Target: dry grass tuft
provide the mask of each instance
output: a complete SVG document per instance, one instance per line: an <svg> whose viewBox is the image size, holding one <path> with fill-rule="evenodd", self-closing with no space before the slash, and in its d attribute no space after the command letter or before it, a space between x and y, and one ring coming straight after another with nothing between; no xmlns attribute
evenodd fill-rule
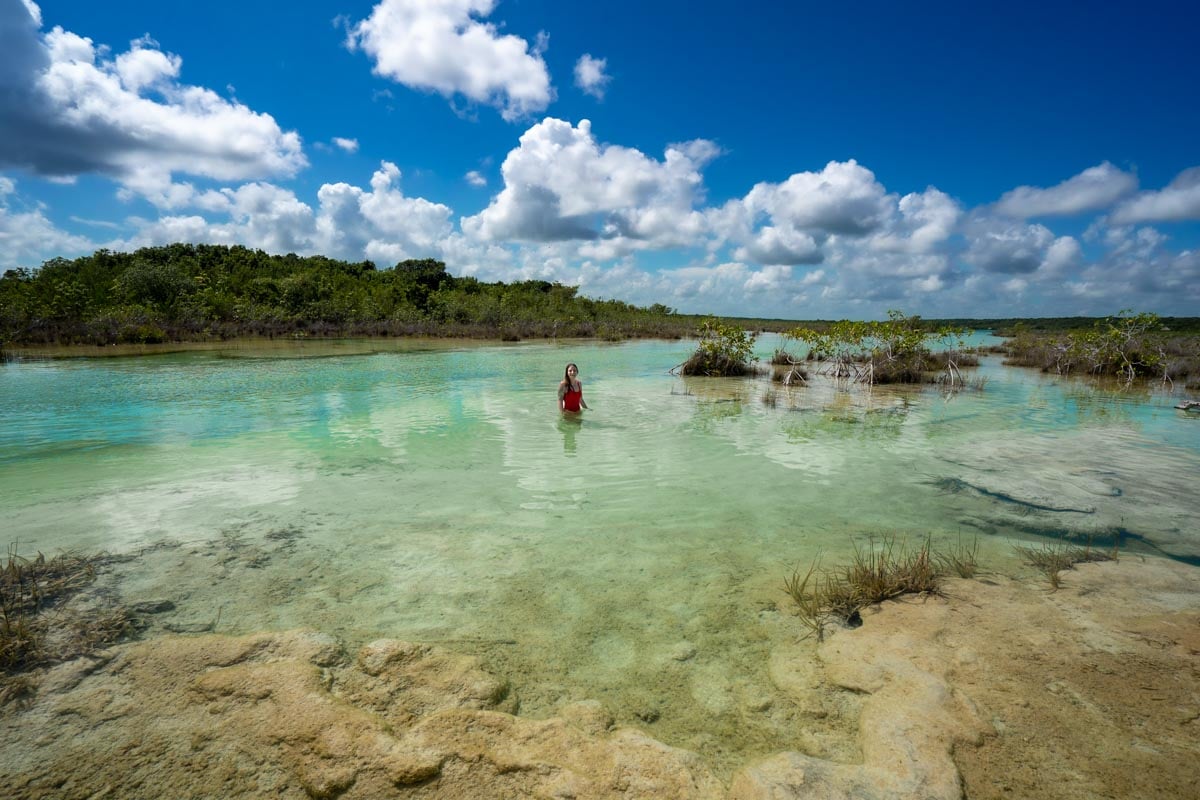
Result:
<svg viewBox="0 0 1200 800"><path fill-rule="evenodd" d="M939 594L939 573L928 540L912 551L904 544L897 545L893 537L883 537L878 544L873 539L867 549L856 548L850 564L825 571L816 562L803 573L798 569L784 580L784 589L797 605L801 623L821 640L826 625L832 620L852 627L861 621L860 613L862 608L907 594Z"/></svg>
<svg viewBox="0 0 1200 800"><path fill-rule="evenodd" d="M973 538L968 546L960 538L955 545L949 547L946 551L935 553L934 559L941 573L967 579L973 578L978 573L978 560L977 556L978 544L977 538Z"/></svg>
<svg viewBox="0 0 1200 800"><path fill-rule="evenodd" d="M1115 544L1112 550L1093 550L1090 539L1084 547L1067 543L1051 544L1044 544L1038 547L1026 546L1018 546L1014 549L1025 558L1028 564L1044 574L1054 591L1061 587L1061 571L1073 569L1075 564L1092 562L1115 561L1118 557L1118 550Z"/></svg>

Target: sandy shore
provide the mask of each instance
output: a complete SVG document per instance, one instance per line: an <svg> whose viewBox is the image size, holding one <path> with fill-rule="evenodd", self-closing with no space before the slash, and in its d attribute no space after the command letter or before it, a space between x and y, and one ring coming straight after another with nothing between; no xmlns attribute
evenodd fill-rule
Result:
<svg viewBox="0 0 1200 800"><path fill-rule="evenodd" d="M818 694L839 693L856 709L860 759L844 764L801 752L782 753L744 765L726 782L693 753L668 746L633 728L616 728L599 702L574 703L549 720L517 716L520 682L487 674L474 659L423 645L381 639L349 655L331 637L304 631L232 637L214 635L159 637L121 645L40 673L36 696L0 709L0 795L6 798L179 797L383 798L793 798L1070 798L1190 798L1200 796L1200 569L1164 560L1128 558L1116 563L1086 564L1063 574L1062 588L1052 593L1043 580L997 576L947 582L945 596L888 603L865 614L862 628L838 631L821 643L797 638L772 652L770 674L777 687L802 703Z"/></svg>

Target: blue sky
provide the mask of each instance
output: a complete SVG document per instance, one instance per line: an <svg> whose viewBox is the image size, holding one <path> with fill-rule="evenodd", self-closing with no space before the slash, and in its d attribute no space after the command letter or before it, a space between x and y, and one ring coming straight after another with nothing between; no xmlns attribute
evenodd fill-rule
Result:
<svg viewBox="0 0 1200 800"><path fill-rule="evenodd" d="M1005 3L551 2L547 0L350 0L121 2L0 0L0 269L38 265L49 258L180 241L238 243L275 252L319 253L388 267L403 258L442 258L452 273L494 280L537 278L578 285L584 294L700 312L795 318L880 318L890 307L931 317L1098 315L1130 307L1175 315L1200 315L1200 61L1193 55L1200 14L1195 2Z"/></svg>

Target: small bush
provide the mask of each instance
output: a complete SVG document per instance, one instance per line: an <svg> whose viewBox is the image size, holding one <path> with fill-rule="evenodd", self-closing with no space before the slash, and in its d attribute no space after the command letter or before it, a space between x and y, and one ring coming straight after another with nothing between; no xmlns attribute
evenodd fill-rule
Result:
<svg viewBox="0 0 1200 800"><path fill-rule="evenodd" d="M703 325L699 333L700 342L695 352L679 368L683 375L725 377L749 375L755 372L753 364L753 346L757 335L732 325L727 325L711 317Z"/></svg>
<svg viewBox="0 0 1200 800"><path fill-rule="evenodd" d="M773 365L791 365L796 363L796 361L789 352L781 348L777 348L774 352L769 362Z"/></svg>

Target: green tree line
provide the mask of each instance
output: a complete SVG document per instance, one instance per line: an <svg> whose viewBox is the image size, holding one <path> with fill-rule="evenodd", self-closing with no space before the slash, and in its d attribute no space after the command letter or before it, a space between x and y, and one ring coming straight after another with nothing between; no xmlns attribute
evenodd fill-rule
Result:
<svg viewBox="0 0 1200 800"><path fill-rule="evenodd" d="M101 250L82 258L49 260L39 269L8 270L0 280L0 344L82 344L149 343L254 336L419 335L480 336L511 339L542 336L623 338L629 336L679 336L694 333L696 321L661 304L641 308L618 300L596 300L579 296L575 287L540 280L489 283L449 274L444 263L433 259L405 260L386 270L369 261L347 262L321 256L273 255L239 246L175 244L123 253Z"/></svg>

